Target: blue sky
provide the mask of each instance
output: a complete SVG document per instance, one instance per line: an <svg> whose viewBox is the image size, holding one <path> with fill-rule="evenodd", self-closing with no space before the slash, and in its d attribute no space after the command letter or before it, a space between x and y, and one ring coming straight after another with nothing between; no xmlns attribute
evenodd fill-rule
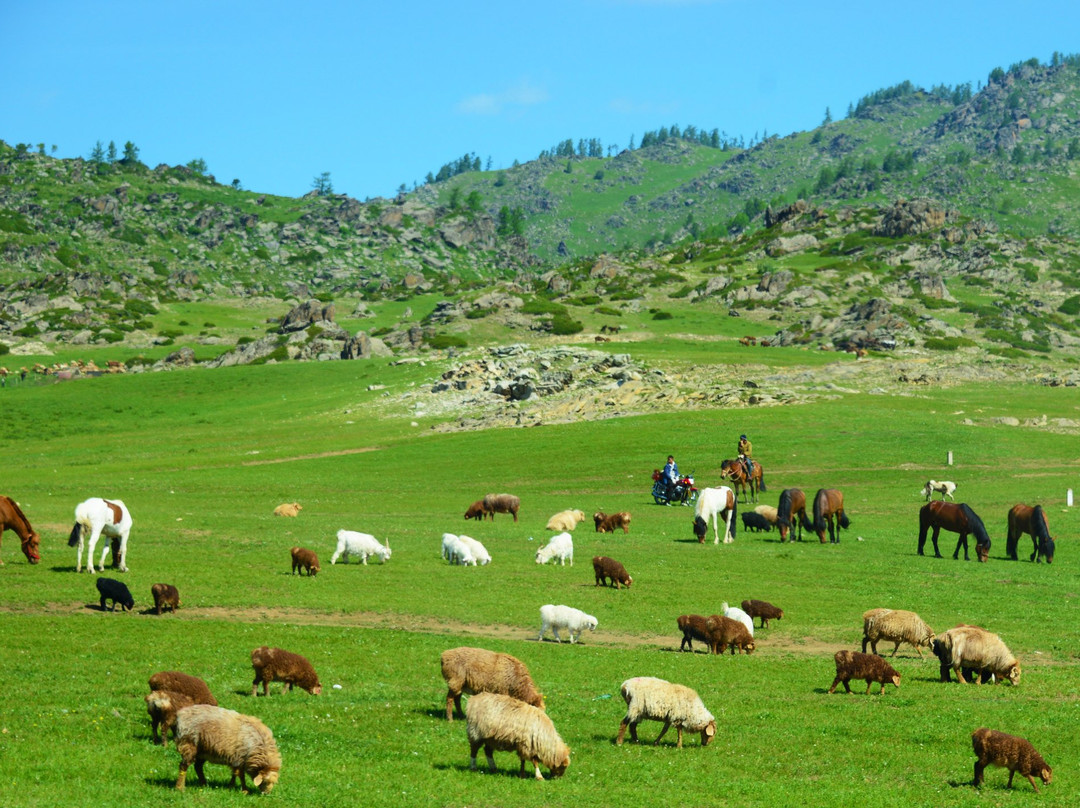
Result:
<svg viewBox="0 0 1080 808"><path fill-rule="evenodd" d="M991 68L1080 50L1080 4L1075 0L1032 3L991 0L890 3L699 0L618 0L459 2L248 2L0 0L0 140L55 145L59 157L87 156L96 141L135 142L148 165L203 159L220 183L237 178L250 190L293 196L309 192L314 176L329 170L335 191L358 197L387 196L470 151L499 168L530 159L564 139L592 138L624 148L632 135L674 124L720 129L731 135L785 134L818 126L828 106L836 118L864 94L907 80L922 86L984 81Z"/></svg>

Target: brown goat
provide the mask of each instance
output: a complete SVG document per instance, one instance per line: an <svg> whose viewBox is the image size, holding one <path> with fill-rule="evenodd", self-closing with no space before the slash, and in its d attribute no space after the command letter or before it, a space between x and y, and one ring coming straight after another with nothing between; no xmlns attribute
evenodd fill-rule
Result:
<svg viewBox="0 0 1080 808"><path fill-rule="evenodd" d="M168 691L177 692L190 696L195 704L207 704L213 706L219 705L205 681L197 677L177 671L162 671L152 675L149 680L150 691Z"/></svg>
<svg viewBox="0 0 1080 808"><path fill-rule="evenodd" d="M258 684L262 683L264 696L268 695L268 684L273 681L284 682L283 693L288 692L294 684L314 695L321 694L321 685L312 664L303 656L280 649L263 646L253 650L251 654L252 665L255 672L255 677L252 687L252 696L256 696Z"/></svg>
<svg viewBox="0 0 1080 808"><path fill-rule="evenodd" d="M722 654L725 647L729 647L733 656L736 652L736 647L741 653L751 654L756 648L754 640L746 626L740 621L720 615L713 615L706 619L706 629L707 639L711 651L716 654Z"/></svg>
<svg viewBox="0 0 1080 808"><path fill-rule="evenodd" d="M682 615L677 618L678 629L684 634L680 647L680 651L685 650L693 651L692 640L696 639L706 644L710 648L705 616L696 614Z"/></svg>
<svg viewBox="0 0 1080 808"><path fill-rule="evenodd" d="M774 619L778 620L783 618L783 610L766 601L751 599L742 601L741 606L742 610L753 619L756 617L761 619L761 628L767 628L770 620Z"/></svg>
<svg viewBox="0 0 1080 808"><path fill-rule="evenodd" d="M881 687L879 695L883 694L886 684L891 683L899 688L901 676L888 662L874 654L868 654L846 650L840 650L835 655L836 676L828 691L830 694L834 693L838 684L843 683L846 692L852 692L848 682L852 679L861 679L867 682L866 694L869 694L873 683L880 683Z"/></svg>
<svg viewBox="0 0 1080 808"><path fill-rule="evenodd" d="M594 515L595 531L601 533L614 533L617 528L622 528L624 533L628 533L631 519L631 514L627 512L620 512L608 515L603 512L597 512Z"/></svg>
<svg viewBox="0 0 1080 808"><path fill-rule="evenodd" d="M319 561L317 555L314 551L305 548L297 547L291 548L292 574L295 574L302 569L307 571L309 577L314 576L320 571Z"/></svg>
<svg viewBox="0 0 1080 808"><path fill-rule="evenodd" d="M592 559L596 582L596 586L607 585L607 579L611 579L611 585L618 589L625 585L628 589L632 583L632 579L621 563L609 557L603 556L597 556Z"/></svg>
<svg viewBox="0 0 1080 808"><path fill-rule="evenodd" d="M157 583L151 586L151 591L155 607L156 614L161 615L163 610L167 605L174 613L181 603L177 587L164 583Z"/></svg>
<svg viewBox="0 0 1080 808"><path fill-rule="evenodd" d="M974 786L979 787L983 781L983 772L987 765L999 766L1009 769L1008 787L1012 788L1013 775L1018 772L1029 780L1036 792L1040 792L1034 778L1037 774L1045 784L1050 784L1052 777L1052 770L1042 757L1026 739L983 727L976 730L972 735L973 749L977 757L974 769Z"/></svg>

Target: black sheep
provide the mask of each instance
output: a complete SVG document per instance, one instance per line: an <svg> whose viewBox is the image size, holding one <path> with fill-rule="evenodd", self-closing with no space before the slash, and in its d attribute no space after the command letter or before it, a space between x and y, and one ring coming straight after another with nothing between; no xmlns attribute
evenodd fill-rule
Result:
<svg viewBox="0 0 1080 808"><path fill-rule="evenodd" d="M772 528L771 523L762 515L752 511L741 513L741 518L743 522L744 529L748 531L752 530L769 532Z"/></svg>
<svg viewBox="0 0 1080 808"><path fill-rule="evenodd" d="M122 606L122 610L129 610L134 608L134 600L126 585L115 579L100 577L95 581L100 597L100 606L102 611L106 609L106 600L112 600L113 604L109 610L113 612L118 603Z"/></svg>

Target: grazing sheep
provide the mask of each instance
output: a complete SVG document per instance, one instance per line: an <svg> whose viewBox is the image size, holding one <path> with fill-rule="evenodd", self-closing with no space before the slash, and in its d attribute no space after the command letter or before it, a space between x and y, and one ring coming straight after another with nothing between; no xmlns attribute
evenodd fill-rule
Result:
<svg viewBox="0 0 1080 808"><path fill-rule="evenodd" d="M680 651L686 650L693 651L692 640L696 639L706 644L707 648L711 649L705 617L697 614L682 615L677 618L677 626L684 635L680 647Z"/></svg>
<svg viewBox="0 0 1080 808"><path fill-rule="evenodd" d="M520 506L520 499L516 496L508 494L489 494L484 496L482 503L483 509L490 513L493 521L495 513L511 513L515 522L518 522L518 514Z"/></svg>
<svg viewBox="0 0 1080 808"><path fill-rule="evenodd" d="M295 574L302 569L308 572L309 577L315 576L320 570L319 560L315 552L306 548L294 547L290 549L291 556L292 570L292 574Z"/></svg>
<svg viewBox="0 0 1080 808"><path fill-rule="evenodd" d="M716 735L716 722L695 691L685 686L654 677L636 677L624 681L621 686L621 694L627 705L627 712L620 725L615 744L620 745L629 726L631 742L637 742L636 725L645 719L661 721L665 724L653 744L658 744L671 725L677 728L677 748L682 748L682 731L701 732L701 746L707 746Z"/></svg>
<svg viewBox="0 0 1080 808"><path fill-rule="evenodd" d="M177 671L162 671L152 675L148 682L151 691L168 691L181 693L190 697L194 703L215 706L219 705L205 681L197 677Z"/></svg>
<svg viewBox="0 0 1080 808"><path fill-rule="evenodd" d="M257 696L257 689L260 682L263 686L263 695L268 696L268 683L275 681L284 682L282 693L288 692L294 684L314 695L320 695L321 685L312 664L303 656L280 649L262 646L251 651L251 660L255 675L252 687L252 696Z"/></svg>
<svg viewBox="0 0 1080 808"><path fill-rule="evenodd" d="M625 534L629 532L629 527L631 520L631 514L627 512L621 512L610 514L606 514L602 512L598 512L594 514L595 531L601 533L614 533L617 528L621 528Z"/></svg>
<svg viewBox="0 0 1080 808"><path fill-rule="evenodd" d="M555 514L548 520L546 527L547 530L566 532L572 531L577 525L585 519L585 513L577 508L570 510L565 510Z"/></svg>
<svg viewBox="0 0 1080 808"><path fill-rule="evenodd" d="M206 784L202 766L207 762L229 766L232 772L230 788L239 774L241 790L246 792L245 775L251 775L253 784L263 793L268 793L278 781L281 764L281 759L271 731L258 719L227 709L206 705L195 705L178 710L175 728L176 745L181 758L176 786L177 790L184 790L187 767L193 763L201 785Z"/></svg>
<svg viewBox="0 0 1080 808"><path fill-rule="evenodd" d="M557 605L547 604L540 608L542 624L538 637L538 641L542 640L545 633L550 629L556 641L561 642L559 630L564 629L568 631L572 645L585 629L594 631L598 624L596 618L578 609L564 605Z"/></svg>
<svg viewBox="0 0 1080 808"><path fill-rule="evenodd" d="M571 534L567 532L554 535L547 544L536 551L536 564L545 564L553 558L559 560L561 566L565 566L566 559L570 561L570 565L573 566L573 542Z"/></svg>
<svg viewBox="0 0 1080 808"><path fill-rule="evenodd" d="M157 583L151 586L152 597L155 605L155 610L157 615L161 615L163 610L167 605L174 613L181 603L177 587L163 583Z"/></svg>
<svg viewBox="0 0 1080 808"><path fill-rule="evenodd" d="M768 602L754 599L743 600L741 606L742 610L752 618L756 617L761 619L761 628L767 628L770 620L774 619L778 620L783 618L783 610L775 606Z"/></svg>
<svg viewBox="0 0 1080 808"><path fill-rule="evenodd" d="M722 654L725 647L729 647L733 656L738 648L741 653L751 654L755 649L755 643L745 624L738 620L721 615L712 615L706 619L706 639L712 653Z"/></svg>
<svg viewBox="0 0 1080 808"><path fill-rule="evenodd" d="M134 606L134 600L127 586L118 580L100 577L96 580L96 587L100 596L100 610L106 611L106 600L112 600L112 605L108 611L115 611L115 606L119 603L122 607L122 611L132 610Z"/></svg>
<svg viewBox="0 0 1080 808"><path fill-rule="evenodd" d="M1008 787L1012 788L1013 775L1018 772L1027 778L1037 793L1039 789L1035 781L1035 775L1039 776L1045 785L1052 781L1052 770L1030 742L1023 738L982 727L972 733L972 745L977 758L974 768L974 786L979 787L983 782L984 770L989 764L1009 769Z"/></svg>
<svg viewBox="0 0 1080 808"><path fill-rule="evenodd" d="M881 689L879 695L883 694L886 684L891 682L899 689L901 675L880 656L847 650L840 650L835 655L836 676L827 692L833 694L837 686L842 682L847 693L852 692L848 682L852 679L864 679L867 683L866 694L869 694L873 683L880 683Z"/></svg>
<svg viewBox="0 0 1080 808"><path fill-rule="evenodd" d="M768 521L770 525L776 525L778 522L778 511L776 507L762 504L754 507L754 512L762 516Z"/></svg>
<svg viewBox="0 0 1080 808"><path fill-rule="evenodd" d="M446 712L448 722L453 720L453 708L462 715L461 694L496 693L516 698L541 710L545 709L543 696L537 689L524 663L510 655L472 647L459 647L445 650L440 657L442 675L447 684Z"/></svg>
<svg viewBox="0 0 1080 808"><path fill-rule="evenodd" d="M458 535L458 542L467 549L469 554L473 558L472 565L486 565L490 563L492 559L490 554L481 542L465 535Z"/></svg>
<svg viewBox="0 0 1080 808"><path fill-rule="evenodd" d="M964 668L987 671L1000 680L1008 679L1013 685L1018 684L1021 672L1019 663L998 636L978 627L970 626L962 626L948 630L938 637L932 645L935 654L945 665L946 659L958 676L959 682L966 682L963 672ZM977 678L977 683L981 684L981 679Z"/></svg>
<svg viewBox="0 0 1080 808"><path fill-rule="evenodd" d="M483 500L477 500L467 510L464 515L465 520L474 519L482 521L489 516L494 521L494 513L490 512L485 509Z"/></svg>
<svg viewBox="0 0 1080 808"><path fill-rule="evenodd" d="M283 503L274 508L273 512L275 516L288 517L297 517L299 512L303 509L299 503L293 502L295 503Z"/></svg>
<svg viewBox="0 0 1080 808"><path fill-rule="evenodd" d="M745 626L751 637L754 635L754 625L753 620L748 613L736 607L730 607L726 601L721 604L721 614L726 617L737 620Z"/></svg>
<svg viewBox="0 0 1080 808"><path fill-rule="evenodd" d="M391 557L391 550L387 542L385 546L381 544L370 534L356 532L342 529L337 532L337 548L331 559L331 565L335 564L339 557L344 555L347 561L349 555L358 555L365 566L369 556L376 556L384 563Z"/></svg>
<svg viewBox="0 0 1080 808"><path fill-rule="evenodd" d="M903 641L911 644L922 659L921 646L931 647L935 636L933 630L914 612L902 610L872 609L863 614L863 626L862 653L866 652L867 643L870 643L872 653L877 654L877 643L881 640L895 642L894 651L889 655L894 657L900 645Z"/></svg>
<svg viewBox="0 0 1080 808"><path fill-rule="evenodd" d="M147 705L147 711L151 718L153 743L157 745L163 744L171 728L175 739L175 723L177 711L197 703L189 695L173 691L160 691L152 691L144 697Z"/></svg>
<svg viewBox="0 0 1080 808"><path fill-rule="evenodd" d="M454 534L444 533L442 541L442 557L447 560L453 565L477 566L477 561L468 546L460 541L460 537Z"/></svg>
<svg viewBox="0 0 1080 808"><path fill-rule="evenodd" d="M611 580L611 585L620 590L623 584L628 588L632 585L632 580L621 563L611 558L604 556L593 557L593 565L596 582L596 586L606 585L607 578Z"/></svg>
<svg viewBox="0 0 1080 808"><path fill-rule="evenodd" d="M741 519L745 530L758 532L762 531L771 532L772 525L765 516L752 511L741 513Z"/></svg>
<svg viewBox="0 0 1080 808"><path fill-rule="evenodd" d="M492 751L516 751L521 761L520 775L525 777L525 765L527 761L535 767L535 779L544 780L540 770L541 765L548 767L553 778L564 774L570 762L570 750L560 737L549 717L541 709L507 695L492 693L479 693L470 699L466 707L467 734L470 745L470 768L475 770L477 753L484 746L489 771L497 771Z"/></svg>

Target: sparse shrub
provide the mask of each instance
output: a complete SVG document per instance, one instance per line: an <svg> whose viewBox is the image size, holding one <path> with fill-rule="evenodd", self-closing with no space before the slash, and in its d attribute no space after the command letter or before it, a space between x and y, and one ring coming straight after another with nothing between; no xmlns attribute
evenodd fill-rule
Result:
<svg viewBox="0 0 1080 808"><path fill-rule="evenodd" d="M239 346L252 343L255 340L251 337L247 336L241 336L236 340L236 345Z"/></svg>
<svg viewBox="0 0 1080 808"><path fill-rule="evenodd" d="M541 315L550 314L558 316L568 317L568 311L564 305L551 301L535 297L525 302L520 311L525 314Z"/></svg>
<svg viewBox="0 0 1080 808"><path fill-rule="evenodd" d="M930 350L949 351L954 351L961 347L973 347L978 344L970 339L963 337L955 337L937 338L935 337L926 339L924 344L926 348Z"/></svg>
<svg viewBox="0 0 1080 808"><path fill-rule="evenodd" d="M689 285L685 285L667 295L671 299L681 299L687 297L693 289L693 287Z"/></svg>
<svg viewBox="0 0 1080 808"><path fill-rule="evenodd" d="M1068 298L1059 306L1058 311L1067 315L1075 315L1080 314L1080 295L1075 295L1069 298Z"/></svg>
<svg viewBox="0 0 1080 808"><path fill-rule="evenodd" d="M426 339L427 344L432 348L441 350L451 348L463 348L467 346L467 342L462 336L455 334L436 334Z"/></svg>
<svg viewBox="0 0 1080 808"><path fill-rule="evenodd" d="M182 330L172 329L163 329L158 331L159 336L169 339L174 339L183 336L184 332Z"/></svg>
<svg viewBox="0 0 1080 808"><path fill-rule="evenodd" d="M652 316L652 320L668 320L673 319L672 313L665 311L659 310L661 311L655 311Z"/></svg>
<svg viewBox="0 0 1080 808"><path fill-rule="evenodd" d="M622 313L620 310L606 306L599 306L594 309L594 313L604 315L621 317Z"/></svg>
<svg viewBox="0 0 1080 808"><path fill-rule="evenodd" d="M491 314L495 313L496 309L495 307L487 307L485 308L474 308L469 310L466 314L466 319L474 320L483 318Z"/></svg>
<svg viewBox="0 0 1080 808"><path fill-rule="evenodd" d="M552 318L551 325L551 333L558 335L571 335L581 332L584 328L584 324L579 321L573 319L567 315L556 315Z"/></svg>

